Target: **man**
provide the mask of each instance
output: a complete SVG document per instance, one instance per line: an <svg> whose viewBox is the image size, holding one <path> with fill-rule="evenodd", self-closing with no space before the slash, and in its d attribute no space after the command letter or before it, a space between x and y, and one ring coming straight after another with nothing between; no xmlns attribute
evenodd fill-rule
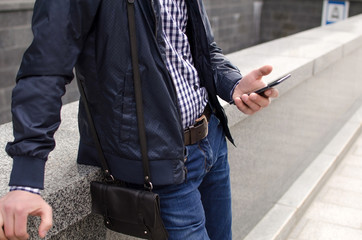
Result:
<svg viewBox="0 0 362 240"><path fill-rule="evenodd" d="M224 56L213 40L210 26L201 0L156 0L150 1L138 0L135 5L140 70L152 182L160 196L162 217L171 239L231 239L231 200L229 174L225 136L232 141L224 112L217 99L217 95L229 102L233 102L243 113L252 114L269 105L269 97L277 97L278 93L275 89L267 90L266 98L250 92L266 85L261 78L272 71L271 66L264 66L242 77L238 70ZM52 208L39 196L39 189L43 189L44 167L48 154L55 146L53 135L60 123L61 96L65 93L65 85L72 80L74 66L78 80L83 82L100 140L112 173L116 178L135 184L143 183L138 140L134 98L127 13L127 0L37 0L34 7L33 26L34 40L24 55L13 94L12 108L15 140L8 144L6 150L14 161L10 181L11 191L0 200L0 239L24 239L28 237L26 225L28 215L38 215L42 219L39 229L39 236L44 237L52 224ZM79 120L80 140L78 163L99 166L83 107L79 105ZM190 133L195 125L208 127L208 135L198 138L190 137Z"/></svg>

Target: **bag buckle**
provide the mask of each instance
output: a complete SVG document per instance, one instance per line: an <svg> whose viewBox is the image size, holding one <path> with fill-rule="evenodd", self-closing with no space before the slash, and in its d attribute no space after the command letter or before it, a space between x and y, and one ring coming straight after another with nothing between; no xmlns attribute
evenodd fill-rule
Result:
<svg viewBox="0 0 362 240"><path fill-rule="evenodd" d="M115 177L114 179L113 175L110 174L109 170L105 170L105 180L107 183L111 183L115 181Z"/></svg>
<svg viewBox="0 0 362 240"><path fill-rule="evenodd" d="M153 189L153 185L151 181L150 180L149 176L145 176L145 180L144 187L146 190L152 191Z"/></svg>

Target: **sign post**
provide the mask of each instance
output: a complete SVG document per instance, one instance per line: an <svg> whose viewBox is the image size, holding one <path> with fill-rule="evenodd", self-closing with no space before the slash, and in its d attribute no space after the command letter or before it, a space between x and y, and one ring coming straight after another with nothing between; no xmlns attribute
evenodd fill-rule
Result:
<svg viewBox="0 0 362 240"><path fill-rule="evenodd" d="M348 17L349 5L349 1L326 0L325 0L324 1L322 19L322 25L326 25L329 24L346 19Z"/></svg>

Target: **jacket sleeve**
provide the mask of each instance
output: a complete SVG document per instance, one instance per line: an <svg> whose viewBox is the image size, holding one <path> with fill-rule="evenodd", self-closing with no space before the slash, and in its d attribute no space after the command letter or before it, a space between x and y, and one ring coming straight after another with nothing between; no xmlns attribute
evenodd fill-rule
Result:
<svg viewBox="0 0 362 240"><path fill-rule="evenodd" d="M62 105L61 98L65 92L65 85L73 79L73 69L83 45L85 39L95 17L100 0L37 0L35 4L32 22L32 29L34 37L33 41L25 53L16 79L17 83L12 93L12 106L14 141L7 144L6 151L13 159L13 166L9 186L26 186L43 189L44 185L44 167L50 151L54 149L55 143L53 136L60 123L60 110Z"/></svg>
<svg viewBox="0 0 362 240"><path fill-rule="evenodd" d="M203 5L202 1L198 1L204 24L209 44L210 56L212 68L214 72L214 78L216 90L218 95L224 100L228 102L232 102L231 94L236 84L242 77L242 76L238 68L231 63L222 52L221 48L219 48L214 40L214 38L210 23L208 19L206 11Z"/></svg>
<svg viewBox="0 0 362 240"><path fill-rule="evenodd" d="M222 53L221 49L217 46L215 42L210 45L211 51L211 62L213 67L215 84L217 90L217 94L224 100L228 102L232 102L231 96L235 86L242 77L242 76L238 68L231 63Z"/></svg>

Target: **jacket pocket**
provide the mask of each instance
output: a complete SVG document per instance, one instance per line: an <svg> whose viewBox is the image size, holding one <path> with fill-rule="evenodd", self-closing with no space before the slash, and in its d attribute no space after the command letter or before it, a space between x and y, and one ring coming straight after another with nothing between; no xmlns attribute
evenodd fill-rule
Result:
<svg viewBox="0 0 362 240"><path fill-rule="evenodd" d="M136 106L134 94L134 84L133 80L132 75L129 74L125 76L124 83L124 93L121 100L122 104L120 110L119 130L119 136L118 141L120 145L121 152L126 152L133 156L137 158L135 155L135 151L138 145L136 141L138 138L138 132L136 112Z"/></svg>

